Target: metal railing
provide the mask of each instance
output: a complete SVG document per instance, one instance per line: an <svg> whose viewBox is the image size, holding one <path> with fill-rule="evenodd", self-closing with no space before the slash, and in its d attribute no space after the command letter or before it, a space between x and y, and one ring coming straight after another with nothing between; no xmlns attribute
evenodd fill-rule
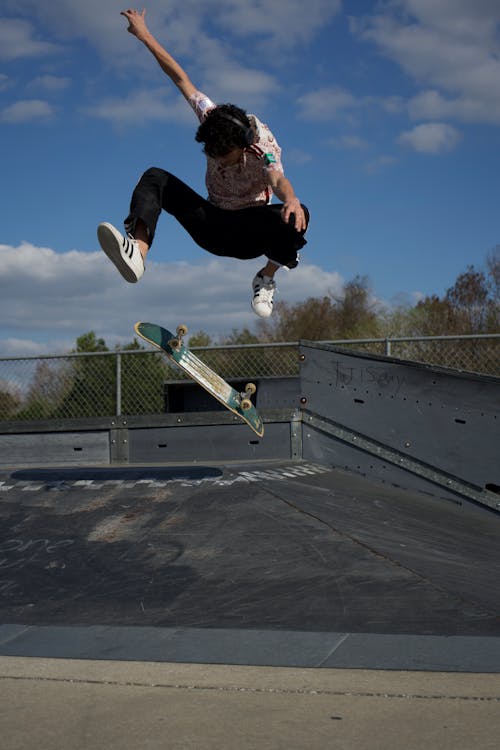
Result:
<svg viewBox="0 0 500 750"><path fill-rule="evenodd" d="M164 413L165 409L165 382L185 379L184 374L156 349L58 355L0 358L0 421L90 418L94 417ZM500 334L474 336L398 337L320 342L357 350L452 368L467 372L500 376ZM214 346L194 349L199 357L226 379L252 379L269 376L298 376L298 342L287 343Z"/></svg>

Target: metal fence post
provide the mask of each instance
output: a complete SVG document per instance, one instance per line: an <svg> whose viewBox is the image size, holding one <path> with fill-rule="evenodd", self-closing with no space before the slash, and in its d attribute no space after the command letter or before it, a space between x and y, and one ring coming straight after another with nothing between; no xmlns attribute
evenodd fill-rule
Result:
<svg viewBox="0 0 500 750"><path fill-rule="evenodd" d="M121 402L122 398L122 388L121 377L122 373L121 360L121 353L118 352L116 356L116 416L121 416L122 406Z"/></svg>
<svg viewBox="0 0 500 750"><path fill-rule="evenodd" d="M385 355L387 356L391 356L391 339L387 338L385 340Z"/></svg>

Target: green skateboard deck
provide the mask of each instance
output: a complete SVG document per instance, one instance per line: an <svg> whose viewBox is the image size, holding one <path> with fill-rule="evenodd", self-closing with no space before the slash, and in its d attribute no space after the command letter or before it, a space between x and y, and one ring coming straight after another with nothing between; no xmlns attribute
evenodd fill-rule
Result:
<svg viewBox="0 0 500 750"><path fill-rule="evenodd" d="M245 393L239 393L229 384L196 356L189 349L182 341L187 332L187 327L179 326L176 334L156 324L144 322L137 322L134 327L136 333L146 341L160 349L190 377L227 408L243 420L261 438L264 433L264 426L261 418L251 401L250 397L255 391L255 387L252 383L247 384Z"/></svg>

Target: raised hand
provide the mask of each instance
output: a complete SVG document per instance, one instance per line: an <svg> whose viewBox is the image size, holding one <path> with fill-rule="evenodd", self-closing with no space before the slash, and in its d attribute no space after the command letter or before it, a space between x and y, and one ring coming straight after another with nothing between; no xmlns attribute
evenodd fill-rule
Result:
<svg viewBox="0 0 500 750"><path fill-rule="evenodd" d="M126 17L129 23L127 31L138 38L139 40L143 41L148 32L145 20L146 9L144 8L141 13L135 9L129 9L121 12L120 14Z"/></svg>

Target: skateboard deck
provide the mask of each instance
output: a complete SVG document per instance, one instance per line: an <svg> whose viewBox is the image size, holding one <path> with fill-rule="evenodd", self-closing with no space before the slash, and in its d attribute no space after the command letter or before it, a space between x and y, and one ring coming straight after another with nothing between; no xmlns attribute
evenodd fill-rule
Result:
<svg viewBox="0 0 500 750"><path fill-rule="evenodd" d="M177 335L156 324L144 322L137 322L134 327L135 331L141 338L160 349L179 367L188 375L229 410L239 417L261 438L264 433L264 426L260 416L250 400L250 395L255 392L255 387L251 383L247 385L245 393L239 393L234 388L190 351L182 339L188 329L184 326L178 326Z"/></svg>

